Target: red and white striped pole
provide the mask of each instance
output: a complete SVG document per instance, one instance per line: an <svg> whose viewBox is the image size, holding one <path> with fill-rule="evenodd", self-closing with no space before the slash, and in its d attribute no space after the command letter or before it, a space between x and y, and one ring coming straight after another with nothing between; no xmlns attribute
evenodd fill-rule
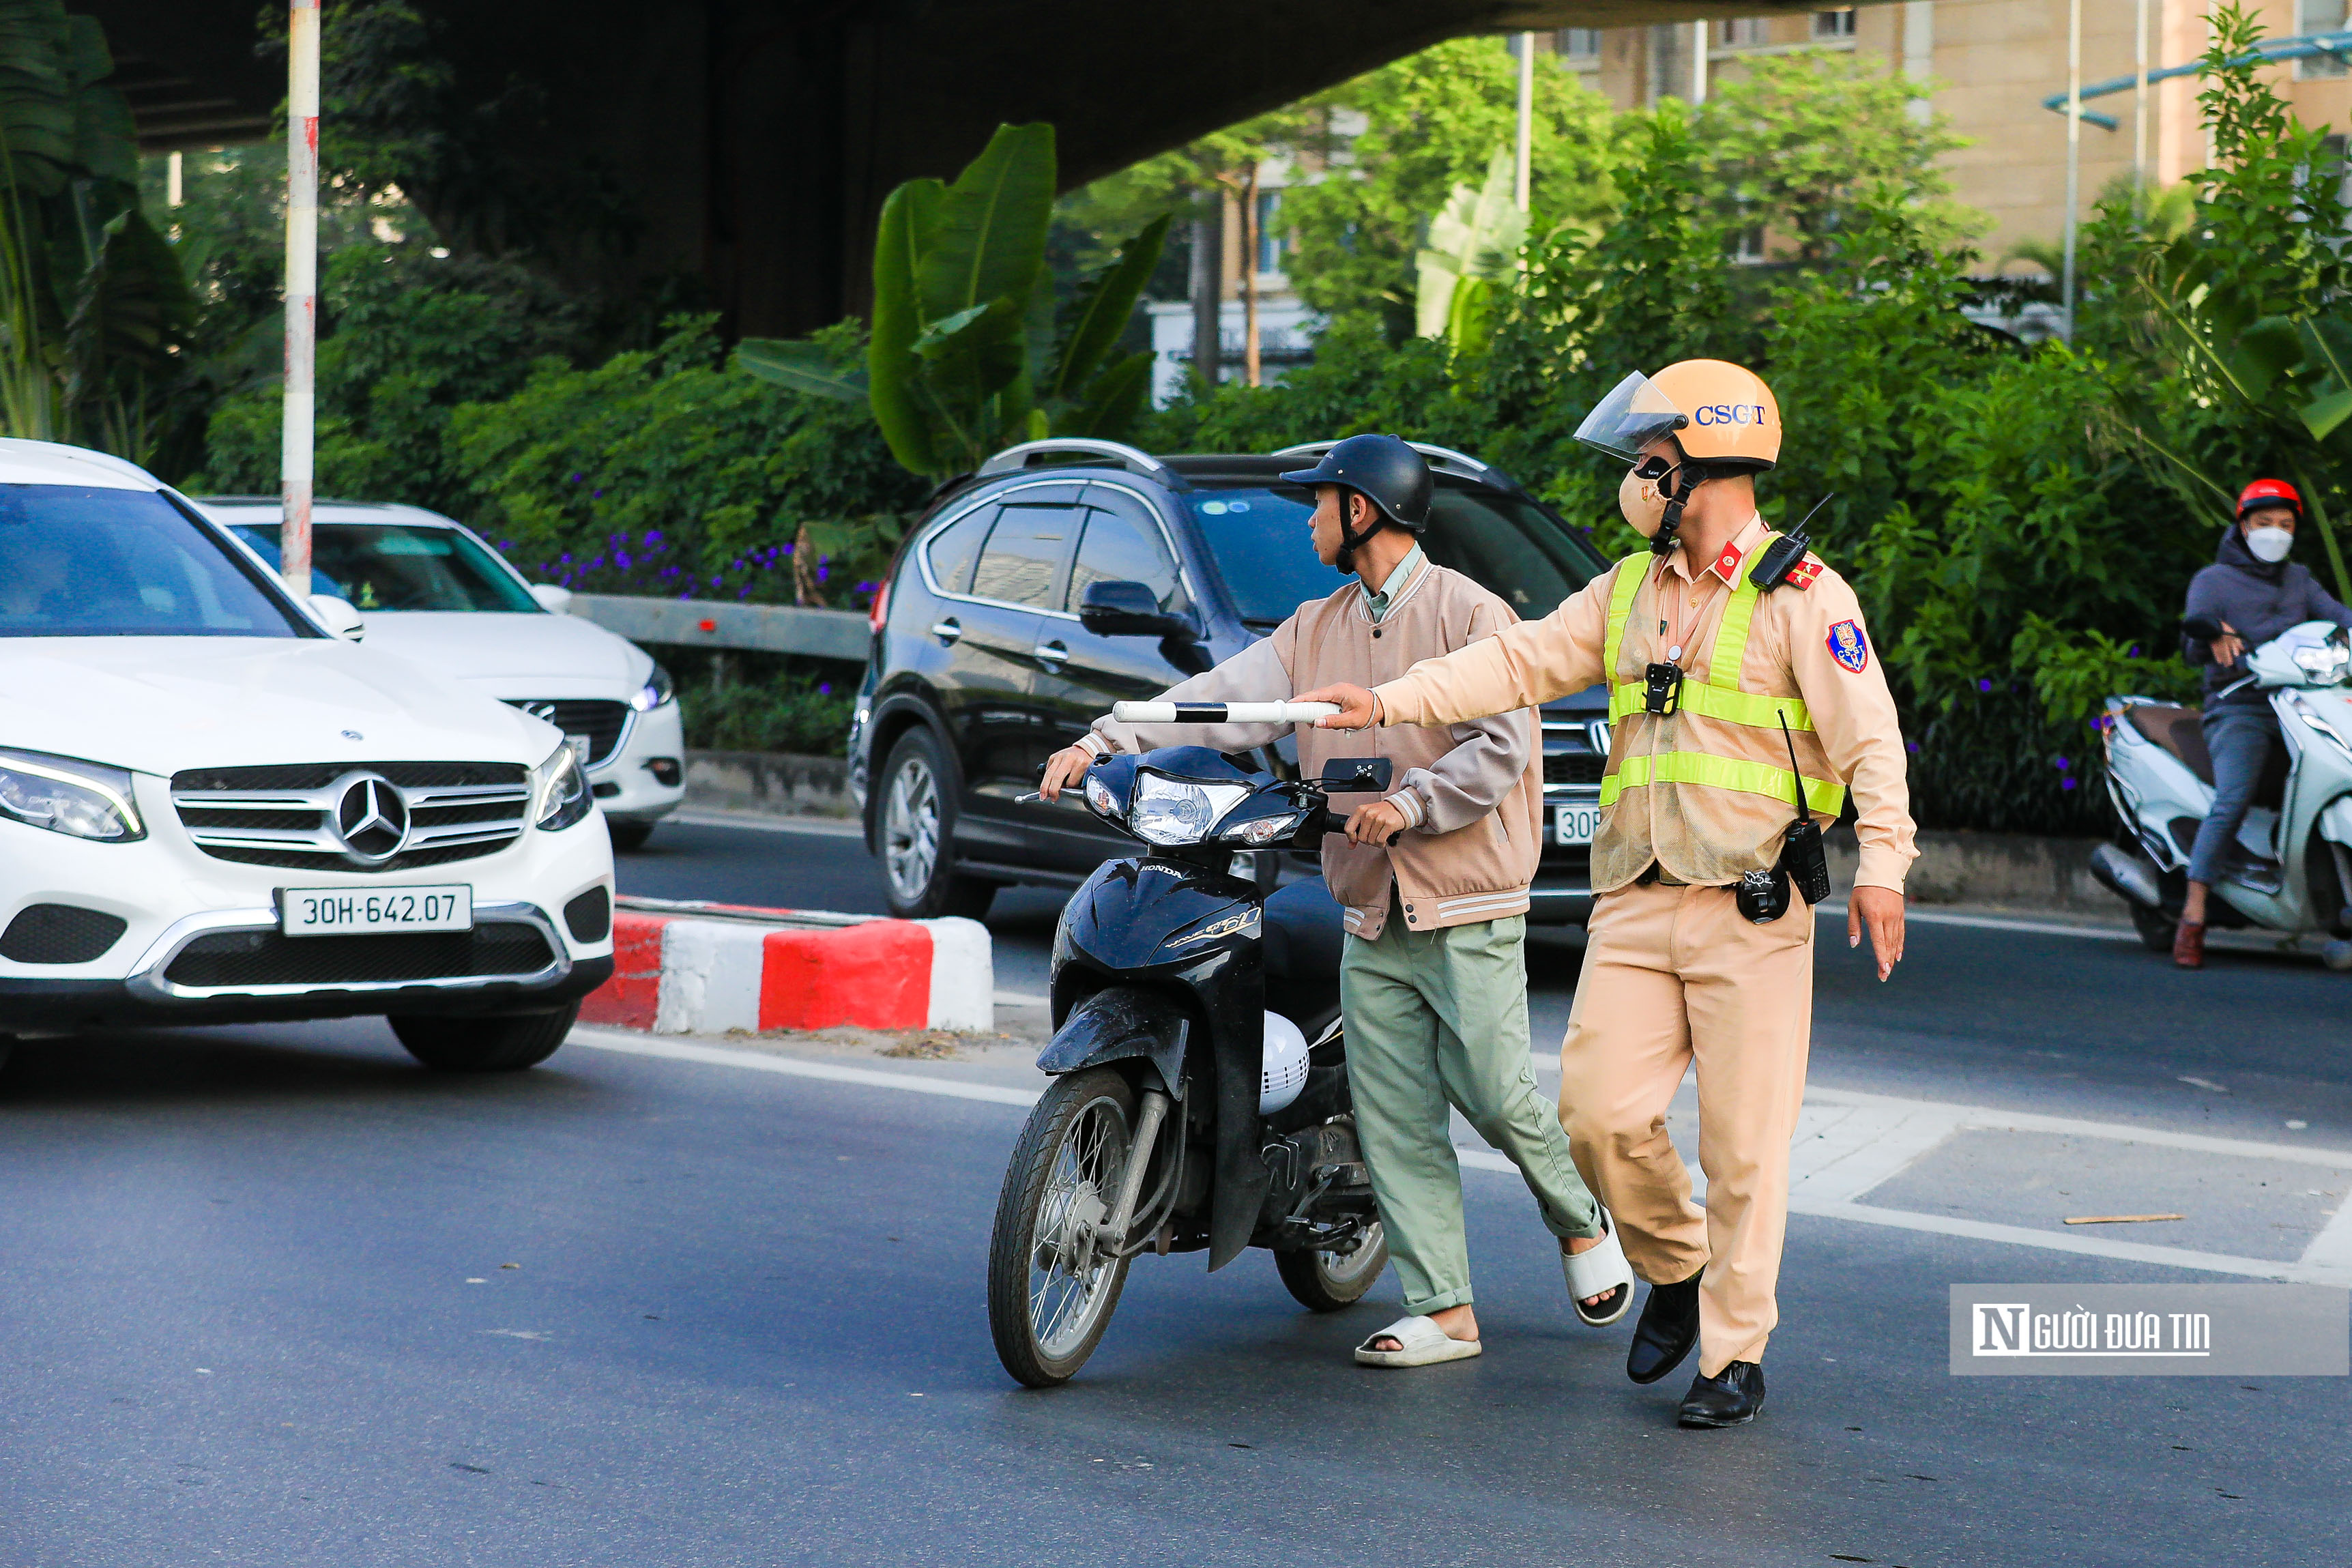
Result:
<svg viewBox="0 0 2352 1568"><path fill-rule="evenodd" d="M280 542L283 578L295 595L307 596L311 590L311 515L314 470L316 322L320 99L320 0L289 0L289 47L284 392L281 468L283 509Z"/></svg>

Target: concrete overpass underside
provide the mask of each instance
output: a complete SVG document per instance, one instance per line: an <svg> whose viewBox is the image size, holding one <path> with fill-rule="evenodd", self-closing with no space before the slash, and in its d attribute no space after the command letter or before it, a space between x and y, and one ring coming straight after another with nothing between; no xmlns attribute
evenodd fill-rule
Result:
<svg viewBox="0 0 2352 1568"><path fill-rule="evenodd" d="M1056 126L1066 189L1453 37L1569 26L1613 26L1819 8L1786 0L1172 0L1152 6L1087 0L411 0L431 25L431 50L450 67L453 118L503 100L496 155L507 179L552 192L600 187L630 216L625 244L543 244L579 281L614 284L665 272L698 275L738 333L794 335L866 308L873 223L886 193L907 177L952 174L1003 121L1048 121ZM284 89L282 57L261 52L256 0L76 0L104 22L149 149L213 146L266 137ZM422 184L410 194L438 224L466 231L465 193Z"/></svg>

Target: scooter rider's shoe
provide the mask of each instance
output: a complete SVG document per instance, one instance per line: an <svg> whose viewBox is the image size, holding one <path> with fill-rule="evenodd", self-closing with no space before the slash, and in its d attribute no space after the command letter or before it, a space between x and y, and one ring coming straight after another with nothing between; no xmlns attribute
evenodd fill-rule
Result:
<svg viewBox="0 0 2352 1568"><path fill-rule="evenodd" d="M2206 928L2203 923L2189 922L2184 920L2177 925L2172 952L2173 960L2177 967L2187 969L2203 968Z"/></svg>
<svg viewBox="0 0 2352 1568"><path fill-rule="evenodd" d="M1677 1283L1652 1285L1628 1352L1626 1366L1628 1377L1638 1384L1650 1384L1667 1375L1687 1356L1699 1336L1699 1273Z"/></svg>
<svg viewBox="0 0 2352 1568"><path fill-rule="evenodd" d="M1759 1363L1733 1361L1713 1378L1702 1373L1696 1377L1678 1412L1678 1426L1690 1428L1718 1428L1748 1424L1764 1410L1766 1382Z"/></svg>

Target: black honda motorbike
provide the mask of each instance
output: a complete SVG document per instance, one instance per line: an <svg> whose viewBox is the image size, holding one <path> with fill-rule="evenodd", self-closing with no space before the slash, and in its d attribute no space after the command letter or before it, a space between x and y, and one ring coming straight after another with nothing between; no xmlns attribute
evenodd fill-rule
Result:
<svg viewBox="0 0 2352 1568"><path fill-rule="evenodd" d="M1333 794L1386 791L1387 759L1337 761L1316 781L1278 780L1205 747L1180 747L1105 759L1083 781L1087 808L1149 847L1143 854L1103 864L1064 909L1052 952L1051 1005L1057 1030L1037 1062L1054 1079L1029 1118L1005 1174L992 1233L987 1300L994 1345L1008 1373L1033 1388L1062 1384L1077 1372L1104 1335L1135 1256L1205 1250L1213 1272L1252 1246L1271 1249L1283 1283L1305 1307L1328 1312L1354 1304L1381 1275L1388 1258L1352 1117L1339 1003L1341 915L1318 879L1267 892L1255 857L1318 846L1345 821L1328 808Z"/></svg>

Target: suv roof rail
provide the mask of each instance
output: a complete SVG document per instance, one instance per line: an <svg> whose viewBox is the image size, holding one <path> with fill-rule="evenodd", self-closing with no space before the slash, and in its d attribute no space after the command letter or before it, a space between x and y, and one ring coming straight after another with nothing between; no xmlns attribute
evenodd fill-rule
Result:
<svg viewBox="0 0 2352 1568"><path fill-rule="evenodd" d="M1175 488L1185 488L1182 479L1164 463L1134 447L1106 439L1082 437L1065 437L1029 441L1003 449L983 461L975 477L982 478L1042 466L1039 460L1050 453L1075 453L1099 459L1108 459L1111 465L1170 483Z"/></svg>
<svg viewBox="0 0 2352 1568"><path fill-rule="evenodd" d="M1429 462L1434 471L1492 485L1517 492L1522 488L1504 471L1455 450L1427 443L1410 441L1405 444ZM1283 448L1273 454L1276 457L1320 457L1339 443L1336 439L1305 443Z"/></svg>

